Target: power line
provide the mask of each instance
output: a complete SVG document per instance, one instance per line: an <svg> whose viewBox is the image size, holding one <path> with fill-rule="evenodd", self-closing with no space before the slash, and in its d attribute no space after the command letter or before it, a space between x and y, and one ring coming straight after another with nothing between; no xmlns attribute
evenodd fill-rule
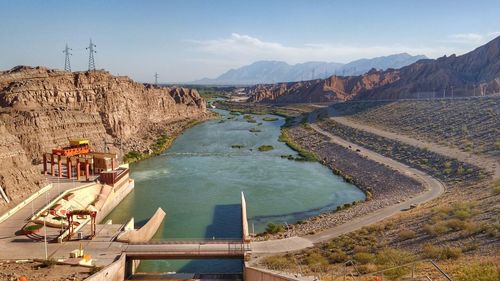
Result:
<svg viewBox="0 0 500 281"><path fill-rule="evenodd" d="M90 40L89 47L86 48L86 50L89 50L89 61L88 70L91 71L95 71L95 66L94 53L98 53L93 48L97 46L93 44L91 38Z"/></svg>
<svg viewBox="0 0 500 281"><path fill-rule="evenodd" d="M70 57L72 54L70 52L71 48L68 47L68 44L66 44L65 49L64 48L63 52L65 55L65 65L64 70L66 71L70 71L71 73Z"/></svg>

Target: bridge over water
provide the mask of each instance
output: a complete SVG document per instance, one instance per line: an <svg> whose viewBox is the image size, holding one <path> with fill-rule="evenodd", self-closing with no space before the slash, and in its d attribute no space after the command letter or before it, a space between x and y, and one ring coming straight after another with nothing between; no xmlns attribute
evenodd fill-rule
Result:
<svg viewBox="0 0 500 281"><path fill-rule="evenodd" d="M123 252L126 254L127 259L137 260L180 259L242 259L246 253L250 251L249 244L239 240L207 240L205 241L160 241L145 243L136 243L127 245Z"/></svg>

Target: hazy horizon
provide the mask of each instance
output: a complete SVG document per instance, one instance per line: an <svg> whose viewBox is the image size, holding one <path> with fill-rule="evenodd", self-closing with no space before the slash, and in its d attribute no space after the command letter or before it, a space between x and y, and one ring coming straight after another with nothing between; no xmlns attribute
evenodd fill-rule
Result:
<svg viewBox="0 0 500 281"><path fill-rule="evenodd" d="M243 2L190 0L186 1L108 1L104 2L90 1L84 3L51 1L0 1L0 15L4 21L0 28L0 36L7 39L0 47L1 52L0 69L6 70L18 65L43 66L60 69L64 68L64 55L62 51L66 43L72 48L71 64L74 71L87 70L88 54L85 49L90 37L97 46L96 67L105 69L114 74L126 75L138 81L151 82L155 72L159 72L159 81L163 83L187 82L204 78L214 78L232 68L236 68L262 60L284 61L289 64L303 63L309 61L320 61L345 63L357 59L377 57L406 52L412 55L424 55L430 58L466 53L500 35L500 23L496 18L496 11L500 10L500 3L495 1L416 1L412 2L390 1L367 2L357 1L286 1L280 0Z"/></svg>

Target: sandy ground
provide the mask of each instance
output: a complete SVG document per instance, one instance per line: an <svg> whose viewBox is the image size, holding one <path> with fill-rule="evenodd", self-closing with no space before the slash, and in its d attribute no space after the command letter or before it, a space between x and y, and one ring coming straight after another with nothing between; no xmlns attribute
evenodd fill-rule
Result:
<svg viewBox="0 0 500 281"><path fill-rule="evenodd" d="M42 280L51 281L78 281L83 280L91 275L90 272L91 268L88 268L79 266L61 265L55 265L52 267L40 267L42 266L39 262L18 263L20 264L14 263L0 262L0 280L5 281L17 281L21 276L25 276L30 281Z"/></svg>

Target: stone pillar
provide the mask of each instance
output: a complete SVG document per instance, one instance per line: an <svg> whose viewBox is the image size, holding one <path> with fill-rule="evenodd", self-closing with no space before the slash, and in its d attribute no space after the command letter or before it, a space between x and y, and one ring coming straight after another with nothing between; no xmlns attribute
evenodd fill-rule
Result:
<svg viewBox="0 0 500 281"><path fill-rule="evenodd" d="M58 155L58 177L61 178L62 176L62 160L60 155Z"/></svg>
<svg viewBox="0 0 500 281"><path fill-rule="evenodd" d="M72 178L72 162L70 157L67 157L67 178L70 179Z"/></svg>
<svg viewBox="0 0 500 281"><path fill-rule="evenodd" d="M47 156L44 152L43 157L43 171L44 175L47 175Z"/></svg>
<svg viewBox="0 0 500 281"><path fill-rule="evenodd" d="M80 181L81 170L80 169L80 160L78 157L76 160L77 176L77 180Z"/></svg>
<svg viewBox="0 0 500 281"><path fill-rule="evenodd" d="M54 156L55 155L51 154L51 176L55 176L54 165Z"/></svg>
<svg viewBox="0 0 500 281"><path fill-rule="evenodd" d="M112 157L112 164L111 162L112 166L112 171L114 171L116 167L116 164L115 159L116 158Z"/></svg>
<svg viewBox="0 0 500 281"><path fill-rule="evenodd" d="M88 170L90 170L90 166L87 159L86 161L85 159L85 173L86 181L90 181L89 175L90 171Z"/></svg>

